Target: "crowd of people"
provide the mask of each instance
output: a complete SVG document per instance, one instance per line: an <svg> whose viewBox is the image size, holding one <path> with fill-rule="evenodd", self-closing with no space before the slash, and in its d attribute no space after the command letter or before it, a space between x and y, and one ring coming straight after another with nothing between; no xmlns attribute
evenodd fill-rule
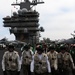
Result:
<svg viewBox="0 0 75 75"><path fill-rule="evenodd" d="M49 45L45 44L39 44L41 43L37 44L36 43L35 50L33 50L32 46L27 44L22 47L22 51L21 56L19 55L18 51L16 51L14 46L13 44L9 44L7 47L2 59L2 66L3 74L6 75L20 75L21 70L23 74L24 75L75 75L75 47L73 43L73 45L69 44L71 45L67 44L47 44Z"/></svg>

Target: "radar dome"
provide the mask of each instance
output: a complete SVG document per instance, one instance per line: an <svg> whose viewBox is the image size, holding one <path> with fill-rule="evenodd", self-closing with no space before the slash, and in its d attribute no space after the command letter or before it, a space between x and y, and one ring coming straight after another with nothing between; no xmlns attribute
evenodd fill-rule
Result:
<svg viewBox="0 0 75 75"><path fill-rule="evenodd" d="M23 14L29 11L25 8L23 8L22 11Z"/></svg>
<svg viewBox="0 0 75 75"><path fill-rule="evenodd" d="M10 18L10 16L6 16L6 18Z"/></svg>
<svg viewBox="0 0 75 75"><path fill-rule="evenodd" d="M22 9L18 10L18 14L21 15L22 14L22 10L20 10Z"/></svg>
<svg viewBox="0 0 75 75"><path fill-rule="evenodd" d="M13 12L13 16L17 16L17 12Z"/></svg>

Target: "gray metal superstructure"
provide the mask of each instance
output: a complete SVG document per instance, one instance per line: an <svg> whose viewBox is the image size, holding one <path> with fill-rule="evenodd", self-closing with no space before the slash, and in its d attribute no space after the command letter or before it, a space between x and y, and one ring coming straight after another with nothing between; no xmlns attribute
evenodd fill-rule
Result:
<svg viewBox="0 0 75 75"><path fill-rule="evenodd" d="M38 4L45 3L43 1L39 0L32 0L32 2L28 1L30 0L25 0L19 3L18 4L17 0L15 1L17 2L11 5L15 6L13 5L18 6L16 5L20 6L20 8L17 12L13 12L13 15L11 16L7 16L3 18L4 22L3 20L4 26L5 27L10 27L9 31L10 29L10 33L13 33L15 36L16 40L22 41L27 43L31 43L31 44L39 42L39 39L40 31L44 31L43 27L39 27L39 14L36 10L32 10L32 7L37 5Z"/></svg>

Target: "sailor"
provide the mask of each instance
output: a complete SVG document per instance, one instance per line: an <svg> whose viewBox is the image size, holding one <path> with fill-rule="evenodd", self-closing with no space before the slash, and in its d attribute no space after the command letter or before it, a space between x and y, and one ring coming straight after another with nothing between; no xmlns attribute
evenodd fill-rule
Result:
<svg viewBox="0 0 75 75"><path fill-rule="evenodd" d="M52 75L56 75L57 73L58 66L57 61L57 56L58 52L55 51L55 44L54 46L53 44L49 46L49 52L47 53L48 59L51 65L51 73Z"/></svg>
<svg viewBox="0 0 75 75"><path fill-rule="evenodd" d="M44 53L47 53L47 44L44 43L43 46Z"/></svg>
<svg viewBox="0 0 75 75"><path fill-rule="evenodd" d="M29 45L25 45L23 49L21 60L22 62L22 66L23 74L26 75L30 75L30 66L32 59L33 53L31 49L30 51L30 46Z"/></svg>
<svg viewBox="0 0 75 75"><path fill-rule="evenodd" d="M14 47L11 43L9 46L8 44L7 50L4 54L3 56L2 63L3 74L6 75L19 75L20 73L21 66L20 62L20 58L18 52L14 50L16 49Z"/></svg>
<svg viewBox="0 0 75 75"><path fill-rule="evenodd" d="M42 46L38 45L36 48L37 52L34 54L33 59L31 63L30 70L32 75L50 75L51 73L50 63L49 63L47 55L44 53L43 54L43 50Z"/></svg>
<svg viewBox="0 0 75 75"><path fill-rule="evenodd" d="M75 69L74 63L72 57L70 53L66 50L68 48L64 45L61 45L60 48L61 52L58 53L58 63L59 75L61 74L62 75L74 75L72 73L72 69Z"/></svg>
<svg viewBox="0 0 75 75"><path fill-rule="evenodd" d="M75 44L71 45L71 47L69 51L72 56L72 57L75 65ZM73 68L73 74L75 75L75 70Z"/></svg>

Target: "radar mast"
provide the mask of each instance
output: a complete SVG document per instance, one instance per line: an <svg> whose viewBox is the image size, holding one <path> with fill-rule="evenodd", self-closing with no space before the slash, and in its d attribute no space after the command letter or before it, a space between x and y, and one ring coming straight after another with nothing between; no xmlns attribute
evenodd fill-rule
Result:
<svg viewBox="0 0 75 75"><path fill-rule="evenodd" d="M16 1L16 3L11 4L14 5L19 5L20 7L20 9L27 8L25 9L30 10L32 5L32 7L38 4L40 4L45 3L41 0L32 0L32 2L31 2L28 0L24 0L24 2L18 3L17 0Z"/></svg>

